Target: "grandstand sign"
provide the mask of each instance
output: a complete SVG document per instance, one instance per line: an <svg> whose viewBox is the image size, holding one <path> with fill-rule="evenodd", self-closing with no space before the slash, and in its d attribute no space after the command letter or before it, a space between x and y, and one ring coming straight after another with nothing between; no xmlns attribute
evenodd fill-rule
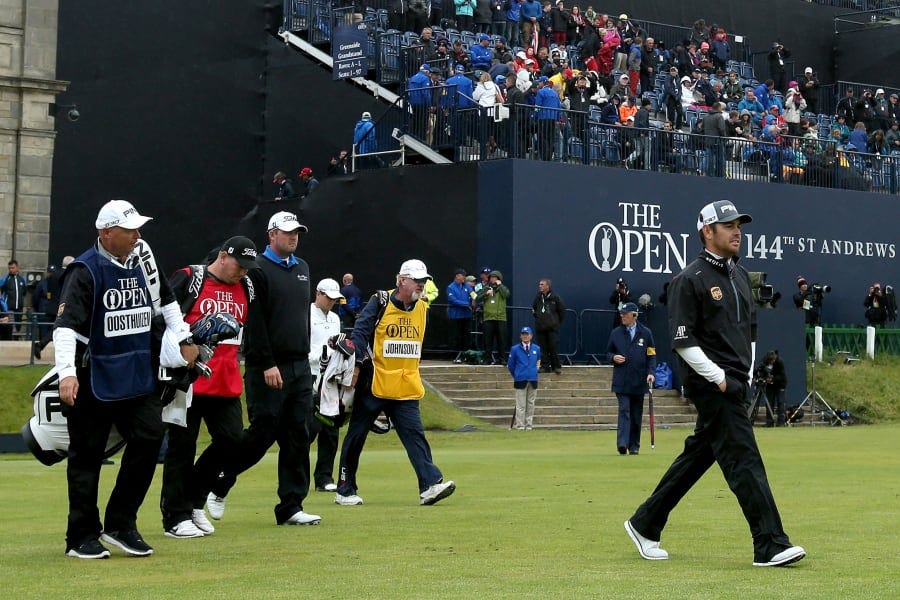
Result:
<svg viewBox="0 0 900 600"><path fill-rule="evenodd" d="M368 69L368 44L367 27L364 21L350 25L342 26L335 29L332 46L333 60L333 80L337 80L356 77L365 76Z"/></svg>

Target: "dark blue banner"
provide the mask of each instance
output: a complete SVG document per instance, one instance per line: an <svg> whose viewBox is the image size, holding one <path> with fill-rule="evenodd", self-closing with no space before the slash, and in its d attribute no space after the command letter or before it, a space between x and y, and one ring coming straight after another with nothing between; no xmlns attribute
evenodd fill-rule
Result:
<svg viewBox="0 0 900 600"><path fill-rule="evenodd" d="M362 76L367 73L368 65L367 55L368 49L367 27L364 21L350 25L340 26L335 29L332 47L333 57L333 80L337 80Z"/></svg>

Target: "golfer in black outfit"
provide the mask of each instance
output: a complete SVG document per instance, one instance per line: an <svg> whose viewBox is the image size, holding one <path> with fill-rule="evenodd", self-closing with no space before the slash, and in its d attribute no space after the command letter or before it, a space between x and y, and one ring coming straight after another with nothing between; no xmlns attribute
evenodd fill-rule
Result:
<svg viewBox="0 0 900 600"><path fill-rule="evenodd" d="M749 419L748 381L752 366L751 343L756 337L755 310L747 272L737 264L741 242L741 225L752 220L749 215L740 214L731 201L717 201L701 209L697 225L704 247L702 254L674 278L669 288L669 327L686 392L699 412L694 433L686 439L683 452L677 457L652 494L624 525L643 558L654 560L668 559L668 553L660 547L659 541L670 512L714 462L718 463L730 488L737 498L752 533L754 549L753 566L782 566L801 560L806 554L802 547L792 545L784 532Z"/></svg>

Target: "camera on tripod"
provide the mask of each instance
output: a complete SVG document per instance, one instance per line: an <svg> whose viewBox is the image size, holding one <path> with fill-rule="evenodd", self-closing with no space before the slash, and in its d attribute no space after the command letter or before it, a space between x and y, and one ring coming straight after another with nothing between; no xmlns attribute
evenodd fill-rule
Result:
<svg viewBox="0 0 900 600"><path fill-rule="evenodd" d="M750 284L752 294L757 305L763 308L775 308L776 303L781 297L781 293L775 291L774 286L767 283L767 273L763 272L749 272Z"/></svg>

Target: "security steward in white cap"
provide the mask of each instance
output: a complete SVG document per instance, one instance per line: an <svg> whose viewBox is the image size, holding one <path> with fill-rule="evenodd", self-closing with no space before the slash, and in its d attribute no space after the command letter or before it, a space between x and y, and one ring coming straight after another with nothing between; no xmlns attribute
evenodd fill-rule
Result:
<svg viewBox="0 0 900 600"><path fill-rule="evenodd" d="M677 457L652 494L624 525L643 558L651 560L666 560L669 554L659 546L660 537L671 511L714 462L718 464L749 525L754 547L753 566L783 566L801 560L806 554L802 547L792 545L783 527L748 416L750 375L752 367L752 344L756 338L756 314L748 274L737 262L740 254L742 225L753 220L749 215L740 213L731 201L724 200L707 204L700 212L696 226L704 248L699 257L674 278L668 290L669 326L674 349L679 357L679 372L687 394L699 412L694 434L686 439L683 452Z"/></svg>

